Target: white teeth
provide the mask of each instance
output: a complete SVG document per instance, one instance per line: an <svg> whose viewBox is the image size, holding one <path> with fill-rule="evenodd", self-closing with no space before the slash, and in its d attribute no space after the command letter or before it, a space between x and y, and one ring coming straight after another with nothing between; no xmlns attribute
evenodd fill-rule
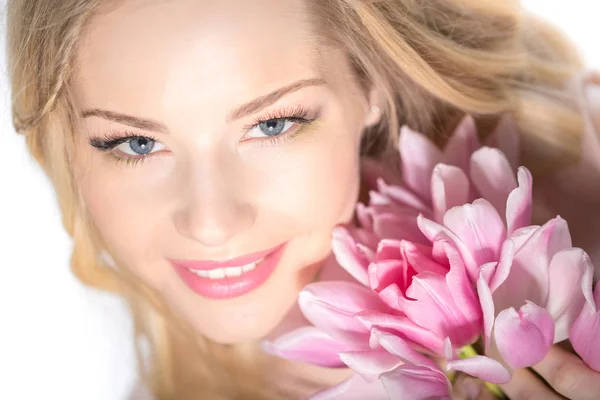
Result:
<svg viewBox="0 0 600 400"><path fill-rule="evenodd" d="M250 263L252 264L248 264L242 267L242 271L245 272L251 271L252 270L256 267L256 263Z"/></svg>
<svg viewBox="0 0 600 400"><path fill-rule="evenodd" d="M207 271L209 280L210 279L221 279L225 277L225 273L224 269L220 268L216 268L218 269L209 270Z"/></svg>
<svg viewBox="0 0 600 400"><path fill-rule="evenodd" d="M235 267L228 267L224 269L225 276L228 277L234 277L241 276L242 272L243 272L241 268Z"/></svg>
<svg viewBox="0 0 600 400"><path fill-rule="evenodd" d="M246 273L255 269L258 263L260 263L264 258L260 259L255 262L244 265L240 267L234 267L218 268L210 270L199 270L189 269L189 271L201 277L211 279L222 279L226 277L238 277L245 273Z"/></svg>

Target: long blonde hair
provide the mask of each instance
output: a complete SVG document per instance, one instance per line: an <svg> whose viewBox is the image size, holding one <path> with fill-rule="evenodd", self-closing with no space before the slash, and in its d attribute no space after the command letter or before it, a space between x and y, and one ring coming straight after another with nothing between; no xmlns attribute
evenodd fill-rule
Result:
<svg viewBox="0 0 600 400"><path fill-rule="evenodd" d="M404 124L432 136L439 143L465 113L473 114L483 132L492 128L502 114L511 114L518 125L524 145L523 153L526 164L538 174L544 173L549 167L577 155L582 127L581 118L566 83L581 67L578 55L560 33L544 22L526 13L516 1L478 0L315 0L310 2L310 11L324 43L345 49L363 84L376 84L385 94L385 118L365 135L364 152L385 157L394 146L399 126ZM81 281L90 286L117 293L127 300L133 315L137 343L148 343L150 360L143 363L143 350L138 347L140 372L158 399L276 398L277 394L261 382L260 364L269 360L266 356L257 360L256 352L246 346L219 346L200 338L186 322L179 319L156 293L121 265L111 265L103 255L110 254L85 210L74 182L70 162L78 113L70 92L74 55L90 18L111 2L96 0L7 0L8 62L12 92L12 111L15 130L25 136L29 151L46 172L56 190L65 229L73 239L72 270Z"/></svg>

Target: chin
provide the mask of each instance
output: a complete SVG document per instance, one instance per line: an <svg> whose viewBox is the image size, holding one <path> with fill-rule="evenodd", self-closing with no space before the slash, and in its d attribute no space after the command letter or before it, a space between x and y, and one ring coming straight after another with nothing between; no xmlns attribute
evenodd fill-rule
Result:
<svg viewBox="0 0 600 400"><path fill-rule="evenodd" d="M260 340L266 336L283 321L291 308L296 304L297 294L291 290L283 292L272 292L264 293L253 301L243 302L236 301L228 304L215 304L209 309L202 313L194 312L194 309L188 311L188 320L196 331L201 335L216 343L225 344L240 344Z"/></svg>
<svg viewBox="0 0 600 400"><path fill-rule="evenodd" d="M257 316L254 318L247 316L241 324L236 322L237 318L233 318L225 320L215 319L210 326L206 326L205 321L198 321L198 325L192 324L198 333L210 340L216 343L223 344L241 344L259 340L263 338L279 324L286 314L280 315L272 315L267 318Z"/></svg>
<svg viewBox="0 0 600 400"><path fill-rule="evenodd" d="M300 320L305 321L304 317L296 315L298 292L307 284L312 281L321 264L321 260L317 262L301 263L297 265L282 263L270 280L253 292L241 297L224 300L195 299L181 304L183 314L197 333L216 343L223 344L241 344L260 340L270 335L274 330L287 329L297 324Z"/></svg>

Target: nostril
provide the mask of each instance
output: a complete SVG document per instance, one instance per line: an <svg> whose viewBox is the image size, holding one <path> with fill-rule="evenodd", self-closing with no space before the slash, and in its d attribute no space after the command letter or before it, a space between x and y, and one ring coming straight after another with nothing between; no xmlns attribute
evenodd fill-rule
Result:
<svg viewBox="0 0 600 400"><path fill-rule="evenodd" d="M179 211L175 217L174 221L176 229L181 236L195 241L207 247L221 247L227 244L232 238L241 234L249 230L254 224L256 214L250 205L236 204L226 204L222 202L215 206L214 204L210 207L202 206L198 204L193 205L189 205L184 209Z"/></svg>

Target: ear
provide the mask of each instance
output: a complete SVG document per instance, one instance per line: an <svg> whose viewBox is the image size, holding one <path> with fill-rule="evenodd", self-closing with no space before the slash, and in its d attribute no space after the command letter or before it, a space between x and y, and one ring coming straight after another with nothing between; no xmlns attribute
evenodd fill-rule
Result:
<svg viewBox="0 0 600 400"><path fill-rule="evenodd" d="M383 111L383 104L382 98L381 91L374 86L372 86L368 94L368 108L365 115L364 126L366 128L375 125L380 122L382 117Z"/></svg>

